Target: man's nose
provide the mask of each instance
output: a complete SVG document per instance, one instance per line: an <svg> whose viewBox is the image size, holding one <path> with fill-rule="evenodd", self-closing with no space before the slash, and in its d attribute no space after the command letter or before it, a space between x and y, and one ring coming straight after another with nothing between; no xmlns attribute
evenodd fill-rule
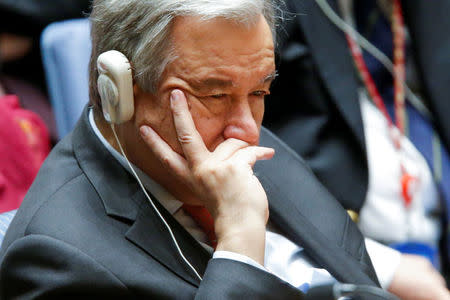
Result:
<svg viewBox="0 0 450 300"><path fill-rule="evenodd" d="M242 100L236 100L233 104L229 112L227 120L227 125L224 131L224 139L232 138L239 139L253 145L257 144L259 140L259 128L254 116L250 105L248 99Z"/></svg>

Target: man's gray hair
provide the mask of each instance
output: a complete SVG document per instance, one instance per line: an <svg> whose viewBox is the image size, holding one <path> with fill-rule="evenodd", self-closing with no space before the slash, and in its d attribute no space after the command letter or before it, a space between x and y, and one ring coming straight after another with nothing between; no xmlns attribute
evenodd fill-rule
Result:
<svg viewBox="0 0 450 300"><path fill-rule="evenodd" d="M258 20L258 16L262 14L272 29L274 41L277 21L281 16L280 0L94 0L92 12L90 17L92 25L91 29L92 51L89 70L90 82L90 95L91 103L95 106L100 106L99 97L97 89L97 80L98 74L96 60L101 53L110 50L117 50L123 53L131 62L133 70L134 81L146 92L155 93L161 76L166 67L175 57L170 38L172 20L179 16L199 16L205 20L221 17L245 25L252 25Z"/></svg>

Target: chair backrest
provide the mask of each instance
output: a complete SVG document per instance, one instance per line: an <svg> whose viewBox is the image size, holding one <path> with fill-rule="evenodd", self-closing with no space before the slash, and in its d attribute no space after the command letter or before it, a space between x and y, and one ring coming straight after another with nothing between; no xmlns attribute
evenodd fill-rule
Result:
<svg viewBox="0 0 450 300"><path fill-rule="evenodd" d="M14 210L10 211L0 214L0 248L7 230L9 226L17 211L18 210Z"/></svg>
<svg viewBox="0 0 450 300"><path fill-rule="evenodd" d="M91 52L90 25L88 19L77 19L53 23L46 27L41 36L41 49L44 67L46 74L48 89L55 116L59 138L64 137L74 126L81 114L82 110L89 99L88 92L88 66Z"/></svg>

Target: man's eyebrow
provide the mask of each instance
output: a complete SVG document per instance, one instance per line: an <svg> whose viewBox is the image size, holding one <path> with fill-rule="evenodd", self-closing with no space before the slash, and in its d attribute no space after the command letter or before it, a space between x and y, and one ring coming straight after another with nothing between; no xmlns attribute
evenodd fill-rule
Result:
<svg viewBox="0 0 450 300"><path fill-rule="evenodd" d="M228 88L234 86L235 84L232 80L228 80L215 77L209 77L209 78L198 80L194 80L190 82L191 87L197 90L202 90L218 88L218 89L223 88ZM263 78L262 77L261 84L262 84L273 81L278 75L277 71L274 71L268 75Z"/></svg>
<svg viewBox="0 0 450 300"><path fill-rule="evenodd" d="M199 90L209 89L220 88L225 88L232 87L234 84L232 80L226 80L218 78L212 77L200 80L195 80L191 82L190 83L190 84L194 89Z"/></svg>
<svg viewBox="0 0 450 300"><path fill-rule="evenodd" d="M275 69L275 71L264 77L261 81L261 83L265 83L273 81L278 75L278 73Z"/></svg>

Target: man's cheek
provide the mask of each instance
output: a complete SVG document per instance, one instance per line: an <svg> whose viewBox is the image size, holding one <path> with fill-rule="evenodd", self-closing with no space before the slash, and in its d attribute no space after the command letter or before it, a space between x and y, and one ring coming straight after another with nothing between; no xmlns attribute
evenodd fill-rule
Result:
<svg viewBox="0 0 450 300"><path fill-rule="evenodd" d="M135 111L135 126L138 133L140 128L143 124L149 126L156 132L166 141L168 136L167 133L167 125L171 123L171 121L167 119L170 118L170 115L165 114L148 109L143 110Z"/></svg>
<svg viewBox="0 0 450 300"><path fill-rule="evenodd" d="M252 114L258 126L258 128L260 128L263 120L265 108L264 100L260 100L253 102L251 106L252 112Z"/></svg>
<svg viewBox="0 0 450 300"><path fill-rule="evenodd" d="M194 120L197 130L201 136L205 145L209 151L213 151L223 140L224 121L219 118L214 118L202 116L197 116Z"/></svg>

